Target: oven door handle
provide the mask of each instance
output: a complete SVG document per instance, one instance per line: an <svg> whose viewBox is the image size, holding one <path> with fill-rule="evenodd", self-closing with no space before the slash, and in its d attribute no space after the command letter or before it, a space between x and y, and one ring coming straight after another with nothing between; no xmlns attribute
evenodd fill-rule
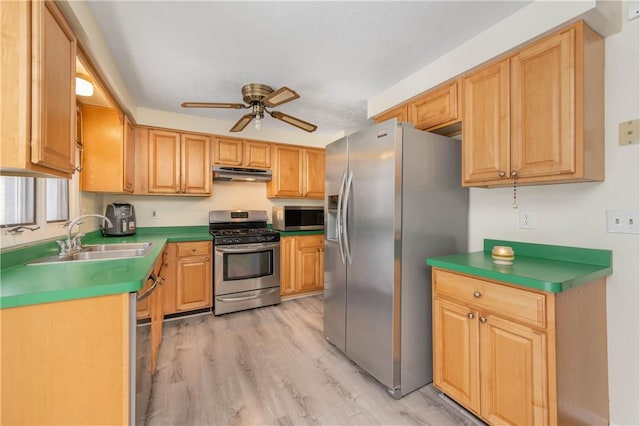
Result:
<svg viewBox="0 0 640 426"><path fill-rule="evenodd" d="M280 243L279 243L252 244L248 244L229 246L215 246L215 250L222 253L248 253L256 251L256 249L270 249L279 247Z"/></svg>

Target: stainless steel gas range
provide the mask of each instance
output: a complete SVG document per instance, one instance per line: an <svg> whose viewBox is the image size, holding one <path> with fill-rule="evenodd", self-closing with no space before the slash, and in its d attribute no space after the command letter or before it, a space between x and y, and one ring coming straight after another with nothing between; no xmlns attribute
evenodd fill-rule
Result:
<svg viewBox="0 0 640 426"><path fill-rule="evenodd" d="M214 314L217 315L280 303L280 233L267 228L267 212L255 210L217 210L209 212L209 229L213 239L214 262L213 269Z"/></svg>

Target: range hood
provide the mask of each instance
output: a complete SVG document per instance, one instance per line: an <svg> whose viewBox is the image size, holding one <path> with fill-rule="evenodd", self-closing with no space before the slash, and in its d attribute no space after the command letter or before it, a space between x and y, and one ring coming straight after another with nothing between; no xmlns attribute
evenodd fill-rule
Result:
<svg viewBox="0 0 640 426"><path fill-rule="evenodd" d="M213 180L224 181L255 181L266 182L271 180L272 176L272 171L269 169L263 169L227 166L213 166Z"/></svg>

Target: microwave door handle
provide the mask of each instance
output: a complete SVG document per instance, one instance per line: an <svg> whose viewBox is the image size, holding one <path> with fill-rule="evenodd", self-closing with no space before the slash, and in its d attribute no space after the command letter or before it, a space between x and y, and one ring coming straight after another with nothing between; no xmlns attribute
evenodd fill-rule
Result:
<svg viewBox="0 0 640 426"><path fill-rule="evenodd" d="M344 199L344 207L342 211L342 219L343 239L345 250L346 257L349 264L353 263L352 262L352 258L351 251L349 243L348 220L348 209L350 195L352 191L353 174L354 173L350 172L346 184Z"/></svg>
<svg viewBox="0 0 640 426"><path fill-rule="evenodd" d="M343 244L342 231L341 216L342 204L344 193L345 185L347 177L346 170L343 176L342 181L340 187L338 198L337 208L336 213L336 233L338 237L338 246L339 246L342 263L345 264L345 254Z"/></svg>

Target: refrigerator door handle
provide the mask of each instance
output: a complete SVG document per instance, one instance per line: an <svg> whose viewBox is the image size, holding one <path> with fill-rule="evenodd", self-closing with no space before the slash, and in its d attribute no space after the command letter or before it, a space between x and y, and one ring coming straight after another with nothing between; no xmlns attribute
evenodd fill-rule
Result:
<svg viewBox="0 0 640 426"><path fill-rule="evenodd" d="M341 216L342 204L345 186L347 175L346 170L343 176L342 181L340 187L338 198L337 208L336 215L336 231L338 238L338 246L339 246L342 264L345 264L345 254L343 244L342 231Z"/></svg>
<svg viewBox="0 0 640 426"><path fill-rule="evenodd" d="M342 219L343 239L347 261L350 265L352 262L351 250L349 244L349 236L347 223L348 211L348 207L349 199L352 188L353 176L353 172L349 172L349 175L347 179L344 198L342 213Z"/></svg>

